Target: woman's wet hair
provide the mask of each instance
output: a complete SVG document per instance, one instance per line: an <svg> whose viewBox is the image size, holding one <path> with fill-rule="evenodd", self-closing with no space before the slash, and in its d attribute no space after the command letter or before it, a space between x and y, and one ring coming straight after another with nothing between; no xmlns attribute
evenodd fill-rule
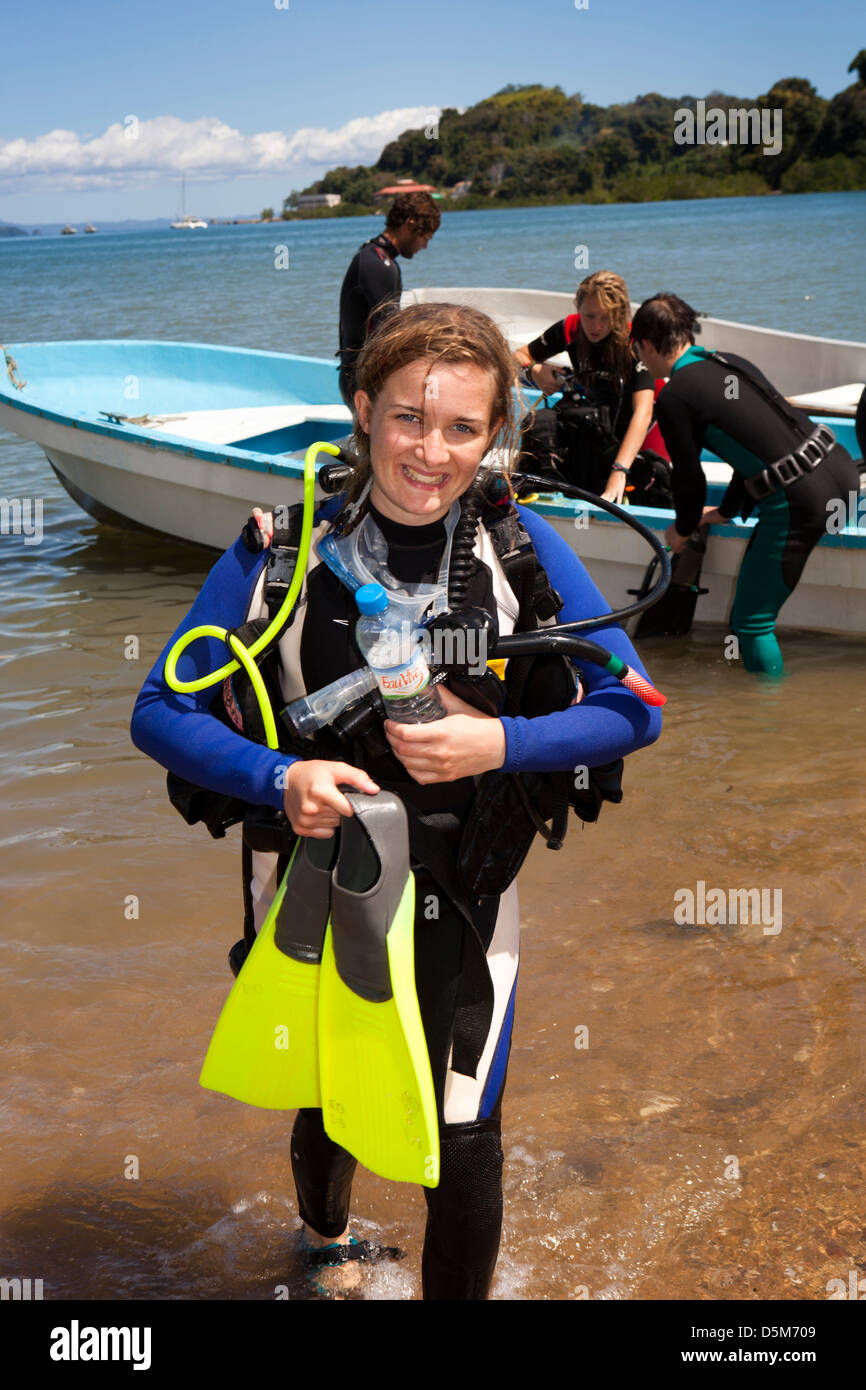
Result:
<svg viewBox="0 0 866 1390"><path fill-rule="evenodd" d="M601 270L591 274L579 284L575 298L576 308L580 311L582 303L590 296L595 297L610 320L610 332L601 345L601 354L604 366L625 378L630 376L632 365L629 331L630 303L626 284L622 277L610 270ZM582 331L576 341L579 372L591 370L593 363L590 357L591 344Z"/></svg>
<svg viewBox="0 0 866 1390"><path fill-rule="evenodd" d="M367 340L357 360L355 389L363 390L374 404L390 375L416 361L428 362L428 375L438 364L469 364L490 373L494 384L490 423L502 421L491 447L514 451L519 417L513 394L516 383L516 364L508 344L493 320L480 311L469 306L445 303L428 303L397 310L381 318ZM353 447L360 461L349 489L349 500L353 500L363 489L370 475L369 438L356 420L353 435Z"/></svg>
<svg viewBox="0 0 866 1390"><path fill-rule="evenodd" d="M648 340L657 353L665 356L685 344L693 344L700 329L696 313L688 303L672 293L662 292L644 301L636 313L632 324L631 337L636 342Z"/></svg>

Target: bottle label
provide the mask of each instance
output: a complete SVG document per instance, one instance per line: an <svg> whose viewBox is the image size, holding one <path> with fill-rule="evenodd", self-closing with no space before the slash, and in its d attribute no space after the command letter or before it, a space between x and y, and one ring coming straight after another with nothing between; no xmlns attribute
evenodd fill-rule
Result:
<svg viewBox="0 0 866 1390"><path fill-rule="evenodd" d="M405 698L419 693L426 688L430 680L430 672L426 659L418 653L413 660L400 667L396 667L386 671L376 672L382 696L385 700Z"/></svg>

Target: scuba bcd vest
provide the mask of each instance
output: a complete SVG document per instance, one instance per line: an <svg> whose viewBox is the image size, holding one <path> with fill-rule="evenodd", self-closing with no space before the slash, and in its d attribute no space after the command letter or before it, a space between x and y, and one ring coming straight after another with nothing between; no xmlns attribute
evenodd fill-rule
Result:
<svg viewBox="0 0 866 1390"><path fill-rule="evenodd" d="M393 758L381 727L382 705L377 691L312 738L301 738L279 718L280 750L291 755L345 761L364 766L379 784L396 782L412 819L413 805L422 822L439 798L459 812L461 833L449 874L440 863L427 865L436 877L448 876L447 891L466 904L502 893L516 875L537 832L554 848L562 847L570 804L582 821L596 821L603 801L620 802L622 760L577 777L567 772L510 774L494 770L467 787L460 783L419 787ZM461 516L454 534L448 585L449 611L439 622L456 627L464 621L485 625L497 636L504 592L514 632L530 631L553 623L562 603L540 563L502 480L492 477L485 487L475 486L461 500ZM558 652L535 656L513 656L508 660L503 681L489 669L479 676L458 665L449 668L448 685L455 694L491 715L538 717L566 708L576 698L576 667ZM284 814L204 791L168 773L169 798L188 823L202 821L216 838L230 825L244 820L244 843L288 855L293 837ZM285 527L276 529L246 622L233 631L247 647L260 636L281 606L295 568L303 507L288 508ZM314 561L308 569L301 595L284 628L257 660L275 714L306 691L300 683L301 632L311 577L319 565ZM247 675L241 668L225 680L211 705L215 716L254 741L264 742L261 714ZM353 606L348 590L342 590L347 618L336 617L326 640L348 642L354 653L341 648L336 675L363 663L351 637ZM243 539L250 550L262 549L261 532L248 522Z"/></svg>

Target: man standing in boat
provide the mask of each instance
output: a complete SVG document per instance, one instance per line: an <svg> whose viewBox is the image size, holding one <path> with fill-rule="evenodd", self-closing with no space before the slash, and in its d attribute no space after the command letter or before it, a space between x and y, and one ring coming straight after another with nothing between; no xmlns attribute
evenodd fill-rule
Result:
<svg viewBox="0 0 866 1390"><path fill-rule="evenodd" d="M419 251L425 249L440 224L441 214L427 192L408 192L397 196L389 209L384 232L362 245L350 263L341 287L339 324L340 346L339 386L344 401L352 410L355 387L355 362L378 312L388 305L399 306L403 278L397 262L398 255L410 259Z"/></svg>
<svg viewBox="0 0 866 1390"><path fill-rule="evenodd" d="M740 356L696 346L697 317L691 306L672 294L661 293L645 301L634 316L631 335L642 360L653 376L670 378L656 400L656 417L672 462L675 519L665 535L672 552L679 553L700 523L725 524L738 512L745 517L757 506L757 522L741 566L730 620L746 669L780 676L784 664L775 634L776 615L799 581L809 555L826 529L829 503L858 489L858 469L827 426L815 426L807 415L791 406L754 365ZM701 464L701 448L706 447L733 467L733 478L719 507L706 507L706 480Z"/></svg>

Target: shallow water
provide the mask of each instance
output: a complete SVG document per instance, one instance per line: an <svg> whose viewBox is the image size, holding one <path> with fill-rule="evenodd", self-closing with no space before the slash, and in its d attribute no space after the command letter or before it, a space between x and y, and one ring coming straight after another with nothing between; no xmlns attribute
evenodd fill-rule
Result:
<svg viewBox="0 0 866 1390"><path fill-rule="evenodd" d="M522 876L523 960L504 1120L506 1223L494 1294L497 1299L826 1299L828 1279L866 1272L864 1103L863 758L866 650L862 641L785 632L786 680L764 685L722 658L722 630L698 626L685 643L656 639L641 648L652 675L669 697L663 740L629 760L623 806L606 808L597 827L573 825L562 853L536 847ZM246 1108L196 1086L208 1038L231 981L224 955L240 932L239 846L184 827L164 799L163 774L128 743L128 715L145 672L195 595L210 561L200 550L97 526L68 500L36 447L0 434L2 494L45 498L45 541L36 547L4 535L0 571L4 915L0 967L6 1094L0 1120L1 1275L44 1279L46 1298L273 1298L278 1287L303 1298L288 1150L290 1118ZM407 1249L406 1261L365 1272L366 1298L417 1298L425 1207L421 1193L360 1173L356 1189L357 1229ZM675 895L702 881L709 888L780 890L782 923L677 925ZM63 336L48 297L36 295L29 328L22 299L14 337ZM66 337L109 331L110 309L89 302L67 318ZM161 336L157 282L140 316L113 330ZM214 337L276 345L244 316L212 327ZM186 286L197 332L208 314L205 279ZM129 636L139 640L138 659L125 659ZM130 894L139 900L138 918L125 916Z"/></svg>

